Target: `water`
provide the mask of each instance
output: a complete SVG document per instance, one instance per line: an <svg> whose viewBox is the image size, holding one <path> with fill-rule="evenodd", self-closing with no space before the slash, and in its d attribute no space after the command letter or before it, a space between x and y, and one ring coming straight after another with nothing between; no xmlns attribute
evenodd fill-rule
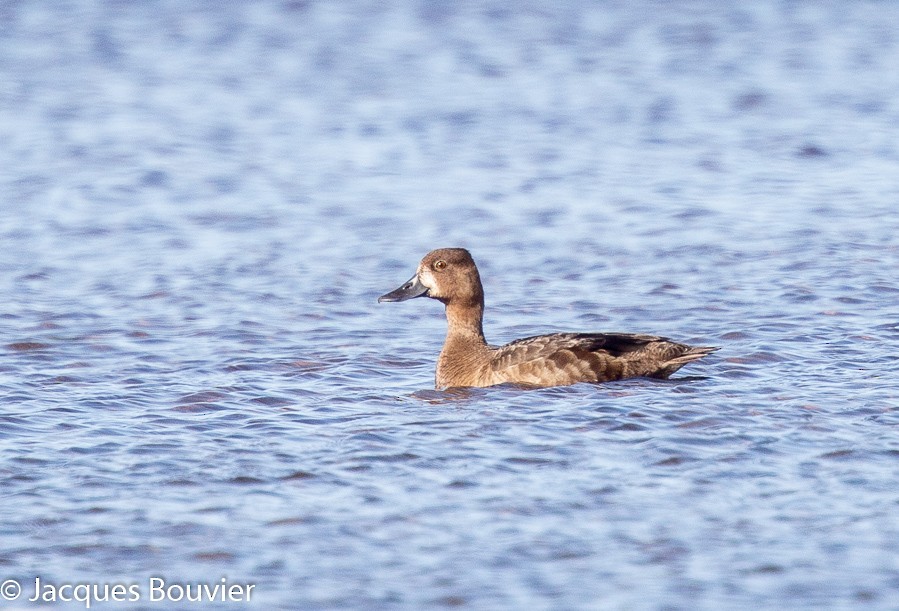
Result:
<svg viewBox="0 0 899 611"><path fill-rule="evenodd" d="M33 581L138 585L141 601L95 603L91 608L470 609L889 609L899 607L899 394L897 390L899 141L899 5L884 2L604 3L97 2L9 2L0 7L0 265L5 297L0 323L0 580L19 579L24 595L5 609L84 608L84 603L29 602ZM376 297L409 278L422 254L439 245L471 248L486 284L488 340L497 343L545 331L652 332L722 349L667 381L639 380L522 392L513 388L434 392L433 369L445 327L438 302L376 305ZM174 584L255 584L250 603L150 602L152 577Z"/></svg>

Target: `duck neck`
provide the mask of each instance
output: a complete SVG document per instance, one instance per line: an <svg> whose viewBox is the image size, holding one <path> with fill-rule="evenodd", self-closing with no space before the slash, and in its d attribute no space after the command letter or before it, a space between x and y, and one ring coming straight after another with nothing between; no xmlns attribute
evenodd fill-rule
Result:
<svg viewBox="0 0 899 611"><path fill-rule="evenodd" d="M489 359L489 347L485 340L482 328L483 302L472 304L460 305L453 303L447 303L446 310L448 325L446 340L438 360L435 379L437 388L464 386L477 386L481 368Z"/></svg>
<svg viewBox="0 0 899 611"><path fill-rule="evenodd" d="M484 305L482 301L474 303L460 304L452 302L446 304L446 314L448 325L447 342L473 343L482 345L486 344L482 327Z"/></svg>

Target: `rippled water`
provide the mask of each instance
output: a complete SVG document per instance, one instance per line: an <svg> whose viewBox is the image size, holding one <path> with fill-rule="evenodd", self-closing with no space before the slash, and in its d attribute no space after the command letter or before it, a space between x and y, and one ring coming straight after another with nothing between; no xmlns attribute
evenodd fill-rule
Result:
<svg viewBox="0 0 899 611"><path fill-rule="evenodd" d="M148 581L256 584L252 600L220 608L834 609L899 607L899 398L896 349L899 344L899 129L899 5L885 2L563 2L52 2L0 4L0 273L6 290L0 325L0 579L54 582L140 584L143 601L91 608L162 608L146 600ZM650 332L722 348L669 381L635 380L524 392L515 388L433 391L433 369L445 326L438 302L376 305L376 297L408 278L424 252L439 245L471 248L486 284L488 339L496 344L534 333L565 330Z"/></svg>

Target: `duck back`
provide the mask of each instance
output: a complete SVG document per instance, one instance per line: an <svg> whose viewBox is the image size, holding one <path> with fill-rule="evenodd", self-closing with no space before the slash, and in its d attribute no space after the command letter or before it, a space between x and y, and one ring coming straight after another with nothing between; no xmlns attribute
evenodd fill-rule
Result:
<svg viewBox="0 0 899 611"><path fill-rule="evenodd" d="M541 386L565 385L580 382L602 382L637 376L666 378L683 366L716 350L712 347L696 347L674 342L664 337L642 334L616 333L557 333L524 338L493 349L488 369L495 383L515 382Z"/></svg>

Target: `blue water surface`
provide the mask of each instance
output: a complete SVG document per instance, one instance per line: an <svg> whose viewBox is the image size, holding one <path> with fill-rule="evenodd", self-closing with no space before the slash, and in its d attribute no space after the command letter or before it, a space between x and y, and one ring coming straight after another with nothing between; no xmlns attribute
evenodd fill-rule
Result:
<svg viewBox="0 0 899 611"><path fill-rule="evenodd" d="M30 601L33 582L138 585L140 601L95 603L98 609L899 609L899 91L899 4L887 2L492 2L22 0L0 4L0 264L0 580L20 581L24 594L1 608L85 608L82 602ZM428 249L467 246L479 265L487 296L486 334L493 344L553 330L647 332L722 349L665 381L642 380L527 391L515 388L433 391L433 370L446 328L439 302L376 304L376 297L406 281ZM154 576L171 584L255 584L250 602L150 602L148 584Z"/></svg>

